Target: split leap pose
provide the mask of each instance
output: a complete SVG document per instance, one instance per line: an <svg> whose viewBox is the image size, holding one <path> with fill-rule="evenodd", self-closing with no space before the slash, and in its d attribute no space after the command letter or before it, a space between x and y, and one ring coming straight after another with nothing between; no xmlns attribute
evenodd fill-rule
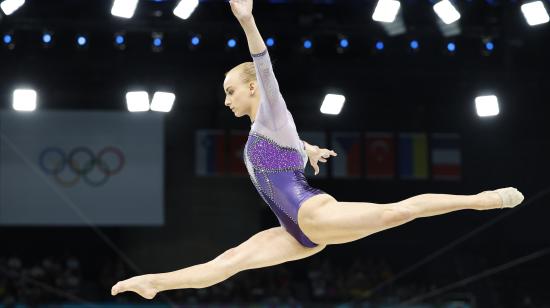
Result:
<svg viewBox="0 0 550 308"><path fill-rule="evenodd" d="M483 210L514 207L522 202L524 197L517 189L510 187L481 192L473 195L423 194L393 203L381 204L362 202L340 202L330 195L308 184L304 175L304 168L309 157L316 170L317 159L324 162L331 156L337 155L332 151L312 146L300 140L292 117L281 94L272 67L269 54L252 15L252 0L230 0L231 10L244 30L253 62L242 63L226 73L223 87L226 94L225 105L231 109L236 117L249 116L252 124L244 150L244 160L251 179L259 194L278 218L280 226L257 233L241 244L226 251L211 261L170 272L137 276L117 283L111 288L112 295L131 290L150 300L159 292L174 289L207 287L225 280L237 273L245 270L271 266L308 257L321 251L328 245L352 242L377 232L398 226L418 218L443 214L464 209Z"/></svg>

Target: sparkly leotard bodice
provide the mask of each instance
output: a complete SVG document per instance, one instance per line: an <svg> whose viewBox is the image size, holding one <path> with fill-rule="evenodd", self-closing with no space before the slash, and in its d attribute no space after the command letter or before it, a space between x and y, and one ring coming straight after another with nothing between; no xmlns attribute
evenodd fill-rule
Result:
<svg viewBox="0 0 550 308"><path fill-rule="evenodd" d="M276 215L281 225L304 246L309 247L317 246L299 228L297 218L298 210L303 202L313 196L325 192L309 186L303 172L308 159L303 144L298 135L294 121L279 90L278 84L274 75L267 48L264 52L252 55L256 70L256 75L261 96L260 105L250 131L244 150L244 160L252 182L263 199Z"/></svg>

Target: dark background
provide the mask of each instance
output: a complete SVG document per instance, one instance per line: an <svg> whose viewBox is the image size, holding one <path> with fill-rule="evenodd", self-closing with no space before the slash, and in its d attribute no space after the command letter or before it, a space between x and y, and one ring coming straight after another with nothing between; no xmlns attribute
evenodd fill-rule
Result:
<svg viewBox="0 0 550 308"><path fill-rule="evenodd" d="M208 288L203 295L198 290L170 291L156 299L186 302L195 297L201 302L263 301L273 297L288 298L276 285L285 277L302 282L306 292L292 284L287 292L300 301L318 303L364 300L344 287L333 286L339 274L350 277L360 272L368 279L356 288L362 291L376 290L369 299L379 303L391 298L402 301L455 282L540 250L541 256L424 300L435 304L447 298L469 298L480 307L549 307L548 287L550 270L548 217L550 154L548 90L549 83L550 26L529 27L520 12L521 1L457 1L462 34L446 39L438 30L430 1L400 1L408 33L390 38L371 17L376 1L301 1L276 4L261 0L254 3L255 20L264 38L274 36L278 43L270 51L279 85L299 130L422 132L452 132L461 134L462 180L457 182L418 181L309 179L310 184L326 191L341 201L389 203L423 193L473 194L484 190L515 186L526 196L525 204L514 210L464 211L420 220L344 245L331 246L312 258L238 274L229 280L241 291L223 296L229 282ZM37 289L42 294L36 302L48 302L45 298L72 301L143 301L132 293L110 299L110 286L119 280L139 274L174 270L209 260L261 230L277 225L276 219L257 194L249 179L232 177L198 178L194 175L194 132L198 128L249 129L249 117L236 119L224 104L223 73L241 62L251 61L242 30L224 1L202 1L189 20L180 20L170 13L177 1L141 1L132 20L121 20L110 15L111 1L64 0L52 1L29 0L17 13L0 19L0 34L13 33L16 48L0 47L0 110L10 110L12 90L21 85L32 86L39 94L37 113L41 110L126 110L124 96L127 90L141 88L150 91L165 89L177 93L174 108L166 115L165 138L165 226L158 228L112 228L0 227L0 279L5 290L0 299L31 303L33 297L23 290ZM40 283L56 286L54 278L25 280L24 270L50 259L62 264L72 257L79 261L79 286L73 290L60 284L52 290ZM460 237L501 216L506 216L381 289L376 287ZM500 115L489 118L477 117L473 98L488 91L499 96ZM342 113L336 116L322 115L318 107L327 91L338 91L347 97ZM315 297L311 272L321 271L321 279L339 295ZM160 53L151 51L151 32L164 32L164 48ZM116 31L126 31L127 48L119 51L112 43ZM54 45L45 49L39 41L44 30L54 31ZM76 48L73 37L80 32L89 35L89 47ZM351 46L343 53L336 52L338 34L347 36ZM316 47L308 54L300 49L302 37L313 37ZM483 39L492 39L496 49L489 55L483 53ZM193 50L187 45L191 35L201 34L201 45ZM233 51L225 47L226 40L234 35L239 43ZM9 269L9 259L18 258L23 264L18 270ZM407 45L412 38L420 41L420 49L413 53ZM380 53L373 48L376 40L383 40L386 48ZM457 42L457 52L448 54L446 42ZM352 265L355 261L367 263L360 271ZM265 290L256 294L253 287Z"/></svg>

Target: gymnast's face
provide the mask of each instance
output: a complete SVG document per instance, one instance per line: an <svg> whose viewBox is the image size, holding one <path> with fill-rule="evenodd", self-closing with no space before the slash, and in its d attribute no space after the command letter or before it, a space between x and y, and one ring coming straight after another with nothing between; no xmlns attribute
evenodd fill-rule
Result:
<svg viewBox="0 0 550 308"><path fill-rule="evenodd" d="M227 74L223 84L224 91L226 95L224 104L231 109L236 117L241 117L244 115L250 115L253 104L256 98L255 95L255 88L256 86L254 81L247 83L243 82L239 69L234 69Z"/></svg>

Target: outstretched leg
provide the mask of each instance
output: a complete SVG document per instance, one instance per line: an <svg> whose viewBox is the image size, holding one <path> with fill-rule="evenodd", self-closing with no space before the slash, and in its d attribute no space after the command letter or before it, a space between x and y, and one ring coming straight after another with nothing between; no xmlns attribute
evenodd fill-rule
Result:
<svg viewBox="0 0 550 308"><path fill-rule="evenodd" d="M325 245L321 245L311 248L303 246L281 227L275 227L256 234L238 246L226 251L211 261L171 272L138 276L119 282L112 287L112 295L127 291L133 291L145 298L151 299L159 292L166 290L189 288L204 288L223 281L237 273L249 269L272 266L286 262L301 259L312 255L324 249Z"/></svg>
<svg viewBox="0 0 550 308"><path fill-rule="evenodd" d="M494 191L486 191L473 195L429 194L418 195L395 203L381 204L358 202L339 202L330 196L325 194L312 197L303 204L298 213L298 222L303 232L315 243L330 244L336 244L350 242L380 231L401 225L417 218L439 215L455 211L467 209L482 210L501 208L503 204L501 196ZM514 196L518 193L523 201L523 196L515 189L507 188L505 192Z"/></svg>

